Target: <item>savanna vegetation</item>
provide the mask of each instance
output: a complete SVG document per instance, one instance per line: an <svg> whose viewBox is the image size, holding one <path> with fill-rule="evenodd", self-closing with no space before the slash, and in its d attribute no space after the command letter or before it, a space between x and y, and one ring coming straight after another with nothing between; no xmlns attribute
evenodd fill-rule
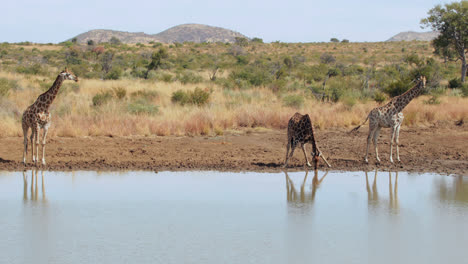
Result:
<svg viewBox="0 0 468 264"><path fill-rule="evenodd" d="M428 77L428 89L424 95L414 100L405 110L405 126L429 126L435 123L450 123L468 117L468 85L461 80L459 63L437 55L431 42L400 42L354 43L347 41L324 43L264 43L259 37L250 40L238 39L235 44L217 43L184 43L166 44L156 43L128 45L115 40L110 43L97 43L93 41L80 45L73 41L58 44L0 43L0 136L21 136L21 114L41 93L49 88L60 71L66 66L81 79L79 83L65 82L51 108L53 124L50 134L58 136L128 135L220 135L226 132L247 131L260 128L280 129L285 127L290 116L297 111L310 114L319 129L339 127L346 128L362 122L370 109L412 87L412 82L419 74Z"/></svg>

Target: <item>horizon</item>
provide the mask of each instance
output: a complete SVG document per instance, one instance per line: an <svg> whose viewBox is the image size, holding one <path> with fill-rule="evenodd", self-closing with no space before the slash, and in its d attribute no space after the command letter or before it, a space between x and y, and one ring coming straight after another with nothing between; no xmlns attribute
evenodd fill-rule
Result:
<svg viewBox="0 0 468 264"><path fill-rule="evenodd" d="M430 28L421 28L420 20L427 17L427 12L438 4L442 5L451 1L396 0L392 2L364 0L354 4L343 0L338 0L333 3L309 2L294 0L286 5L279 1L258 1L252 2L241 0L235 3L219 3L213 0L202 0L195 3L184 0L168 2L153 2L146 0L134 1L130 7L126 1L102 1L95 3L89 0L83 0L78 7L58 0L46 0L39 3L31 0L20 0L3 4L8 12L0 18L0 42L18 43L28 41L34 43L60 43L88 31L100 29L134 33L141 32L151 35L156 34L175 26L186 24L199 24L228 29L244 35L249 38L259 38L268 43L277 41L291 43L329 42L331 38L346 39L352 42L383 42L400 33L412 31L418 33L431 31Z"/></svg>

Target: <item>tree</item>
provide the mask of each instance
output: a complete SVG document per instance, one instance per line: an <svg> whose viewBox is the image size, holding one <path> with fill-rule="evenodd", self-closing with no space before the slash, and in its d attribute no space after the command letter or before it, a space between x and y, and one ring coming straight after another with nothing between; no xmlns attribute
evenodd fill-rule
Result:
<svg viewBox="0 0 468 264"><path fill-rule="evenodd" d="M338 43L340 41L336 38L332 38L331 37L330 42Z"/></svg>
<svg viewBox="0 0 468 264"><path fill-rule="evenodd" d="M167 50L163 47L158 50L158 51L153 53L152 56L152 60L148 66L147 65L147 70L145 74L145 79L149 78L148 77L149 72L152 70L157 70L161 65L163 60L169 57Z"/></svg>
<svg viewBox="0 0 468 264"><path fill-rule="evenodd" d="M244 37L235 37L235 44L240 45L238 46L244 47L248 46L248 39Z"/></svg>
<svg viewBox="0 0 468 264"><path fill-rule="evenodd" d="M256 37L254 37L251 41L251 42L256 43L263 43L263 39Z"/></svg>
<svg viewBox="0 0 468 264"><path fill-rule="evenodd" d="M443 5L445 6L438 5L429 10L427 18L420 20L424 27L429 27L436 31L440 32L440 34L432 43L437 54L441 54L445 59L449 59L450 49L456 53L456 60L461 60L461 81L465 83L465 79L467 72L468 35L468 0L463 0L460 2L455 2L448 4Z"/></svg>
<svg viewBox="0 0 468 264"><path fill-rule="evenodd" d="M87 43L88 46L94 46L95 42L94 44L94 40L88 40Z"/></svg>
<svg viewBox="0 0 468 264"><path fill-rule="evenodd" d="M109 42L114 45L120 45L122 43L121 40L114 36L112 37L111 38Z"/></svg>

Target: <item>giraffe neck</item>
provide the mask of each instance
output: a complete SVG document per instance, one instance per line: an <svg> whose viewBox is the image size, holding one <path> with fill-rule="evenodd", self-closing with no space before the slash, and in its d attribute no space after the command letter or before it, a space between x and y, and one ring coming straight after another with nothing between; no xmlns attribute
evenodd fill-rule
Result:
<svg viewBox="0 0 468 264"><path fill-rule="evenodd" d="M53 84L47 91L40 95L36 102L42 103L42 109L40 110L47 110L50 106L56 97L59 90L64 80L63 76L62 75L58 75L58 76Z"/></svg>
<svg viewBox="0 0 468 264"><path fill-rule="evenodd" d="M402 111L410 102L411 100L420 95L424 87L421 81L412 88L406 92L399 96L395 98L394 103L397 113Z"/></svg>

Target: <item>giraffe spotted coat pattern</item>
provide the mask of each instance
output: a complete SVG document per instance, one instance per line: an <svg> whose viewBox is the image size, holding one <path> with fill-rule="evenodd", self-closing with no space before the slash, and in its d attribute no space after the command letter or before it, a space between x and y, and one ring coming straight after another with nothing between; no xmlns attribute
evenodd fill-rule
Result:
<svg viewBox="0 0 468 264"><path fill-rule="evenodd" d="M45 165L45 148L47 132L51 124L51 115L49 112L49 108L56 97L59 90L64 80L72 80L78 83L78 78L66 69L57 76L57 77L51 88L39 96L36 101L25 110L22 117L22 126L24 138L24 142L23 163L26 164L26 160L28 144L28 138L27 138L29 127L32 130L30 138L32 161L36 165L39 157L38 153L39 149L39 133L40 129L43 129L42 142L42 164Z"/></svg>
<svg viewBox="0 0 468 264"><path fill-rule="evenodd" d="M369 131L367 139L367 143L365 161L368 162L369 148L372 140L374 145L376 158L379 163L380 159L378 153L377 143L381 127L382 128L391 128L390 155L390 162L393 162L392 152L394 141L396 145L396 156L398 161L400 161L399 152L399 136L400 128L404 118L402 111L410 102L411 100L420 95L425 88L426 78L423 76L418 78L414 87L401 95L393 98L390 102L383 106L372 109L363 123L350 131L352 132L356 131L369 120Z"/></svg>
<svg viewBox="0 0 468 264"><path fill-rule="evenodd" d="M305 147L306 143L312 143L312 155L315 169L317 168L320 151L318 150L314 136L314 132L313 130L312 123L308 114L304 115L298 114L300 113L295 113L288 122L287 139L288 137L286 157L284 167L287 167L288 160L292 156L297 145L300 144L304 154L306 163L310 168L312 166L309 161L306 154ZM290 154L289 152L290 148L291 150Z"/></svg>

